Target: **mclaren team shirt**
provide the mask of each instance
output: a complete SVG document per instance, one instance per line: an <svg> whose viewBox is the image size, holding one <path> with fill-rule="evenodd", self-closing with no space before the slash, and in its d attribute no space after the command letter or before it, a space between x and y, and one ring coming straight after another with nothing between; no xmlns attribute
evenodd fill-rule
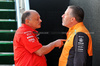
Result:
<svg viewBox="0 0 100 66"><path fill-rule="evenodd" d="M92 51L92 40L89 32L84 25L83 22L81 22L77 24L70 28L69 27L69 31L67 33L67 39L64 45L61 55L59 59L59 66L92 66L92 54L93 56Z"/></svg>
<svg viewBox="0 0 100 66"><path fill-rule="evenodd" d="M46 59L44 55L43 56L39 56L34 53L36 51L42 47L42 45L43 44L39 43L37 36L36 38L37 32L38 31L34 30L28 26L24 24L22 24L22 26L16 31L13 42L14 54L14 56L15 66L47 66Z"/></svg>

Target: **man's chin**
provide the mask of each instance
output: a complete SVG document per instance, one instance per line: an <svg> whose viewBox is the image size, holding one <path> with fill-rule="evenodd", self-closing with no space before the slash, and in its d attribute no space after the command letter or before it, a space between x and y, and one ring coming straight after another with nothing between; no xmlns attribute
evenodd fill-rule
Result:
<svg viewBox="0 0 100 66"><path fill-rule="evenodd" d="M63 22L62 25L63 26L65 26Z"/></svg>
<svg viewBox="0 0 100 66"><path fill-rule="evenodd" d="M40 28L41 28L41 26L37 27Z"/></svg>
<svg viewBox="0 0 100 66"><path fill-rule="evenodd" d="M40 26L35 29L37 29L41 28L41 26Z"/></svg>

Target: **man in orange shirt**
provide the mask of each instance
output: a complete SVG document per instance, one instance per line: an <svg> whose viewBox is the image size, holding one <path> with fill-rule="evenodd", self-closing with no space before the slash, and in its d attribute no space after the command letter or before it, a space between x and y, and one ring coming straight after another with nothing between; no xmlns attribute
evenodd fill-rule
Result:
<svg viewBox="0 0 100 66"><path fill-rule="evenodd" d="M83 9L78 6L74 6L75 5L71 6L68 6L67 10L65 12L62 16L62 25L69 28L69 31L67 33L67 39L64 45L61 55L59 59L59 66L92 66L92 55L93 57L92 48L92 39L90 34L86 27L84 26L83 21L84 17L84 13Z"/></svg>
<svg viewBox="0 0 100 66"><path fill-rule="evenodd" d="M46 59L44 55L48 53L54 49L55 47L59 47L60 48L63 44L63 39L59 39L55 41L50 43L50 44L44 46L43 47L41 43L39 43L39 41L37 37L38 33L38 31L36 31L36 29L41 28L41 24L42 20L41 21L40 16L37 11L33 10L27 10L29 11L25 11L22 16L22 26L18 28L15 34L13 42L15 43L13 43L14 51L14 56L15 66L47 66Z"/></svg>

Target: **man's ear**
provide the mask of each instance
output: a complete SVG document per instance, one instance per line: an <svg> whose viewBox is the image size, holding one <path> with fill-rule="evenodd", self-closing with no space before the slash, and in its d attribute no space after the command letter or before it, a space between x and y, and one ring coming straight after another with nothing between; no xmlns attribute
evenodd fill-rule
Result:
<svg viewBox="0 0 100 66"><path fill-rule="evenodd" d="M25 21L25 24L28 24L29 22L29 20L27 18Z"/></svg>
<svg viewBox="0 0 100 66"><path fill-rule="evenodd" d="M72 17L71 20L71 22L74 22L76 20L75 17Z"/></svg>

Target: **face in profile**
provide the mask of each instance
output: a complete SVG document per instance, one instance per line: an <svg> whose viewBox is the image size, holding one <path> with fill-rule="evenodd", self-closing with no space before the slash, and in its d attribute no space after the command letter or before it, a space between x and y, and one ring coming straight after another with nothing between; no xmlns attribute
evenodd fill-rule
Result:
<svg viewBox="0 0 100 66"><path fill-rule="evenodd" d="M29 18L29 20L28 27L29 25L32 29L36 29L41 28L41 24L42 20L40 18L40 14L39 16L38 12L31 12L31 14Z"/></svg>
<svg viewBox="0 0 100 66"><path fill-rule="evenodd" d="M72 18L70 14L72 10L73 9L68 8L62 16L62 25L66 27L69 27L71 24L71 18Z"/></svg>

